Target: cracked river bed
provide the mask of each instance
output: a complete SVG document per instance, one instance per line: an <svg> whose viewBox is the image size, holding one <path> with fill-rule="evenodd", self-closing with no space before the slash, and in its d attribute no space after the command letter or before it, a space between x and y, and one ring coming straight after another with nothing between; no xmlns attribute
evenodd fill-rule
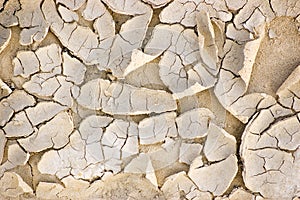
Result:
<svg viewBox="0 0 300 200"><path fill-rule="evenodd" d="M296 0L0 0L0 200L48 200L132 200L136 199L159 200L300 200L300 1Z"/></svg>

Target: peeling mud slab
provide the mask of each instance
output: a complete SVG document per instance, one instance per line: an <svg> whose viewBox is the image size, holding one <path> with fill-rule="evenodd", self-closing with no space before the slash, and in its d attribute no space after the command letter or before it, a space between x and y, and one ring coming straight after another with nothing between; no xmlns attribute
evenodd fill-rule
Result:
<svg viewBox="0 0 300 200"><path fill-rule="evenodd" d="M296 200L300 198L300 50L300 4L298 0L132 0L0 0L0 199L92 199L201 200L238 200L243 199Z"/></svg>

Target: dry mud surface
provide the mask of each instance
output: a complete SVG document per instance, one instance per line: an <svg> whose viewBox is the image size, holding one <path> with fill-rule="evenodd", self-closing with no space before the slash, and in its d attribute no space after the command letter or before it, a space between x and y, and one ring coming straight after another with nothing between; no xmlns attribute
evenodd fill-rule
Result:
<svg viewBox="0 0 300 200"><path fill-rule="evenodd" d="M300 1L296 0L0 0L0 199L69 199L88 200L100 199L131 200L135 199L198 200L300 200Z"/></svg>

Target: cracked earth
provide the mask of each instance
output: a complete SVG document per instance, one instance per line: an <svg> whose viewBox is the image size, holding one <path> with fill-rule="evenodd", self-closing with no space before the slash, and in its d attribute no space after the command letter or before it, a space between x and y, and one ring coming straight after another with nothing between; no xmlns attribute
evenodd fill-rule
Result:
<svg viewBox="0 0 300 200"><path fill-rule="evenodd" d="M0 0L0 200L28 199L53 200L57 199L86 200L90 199L127 200L139 199L180 200L300 200L300 1L296 0Z"/></svg>

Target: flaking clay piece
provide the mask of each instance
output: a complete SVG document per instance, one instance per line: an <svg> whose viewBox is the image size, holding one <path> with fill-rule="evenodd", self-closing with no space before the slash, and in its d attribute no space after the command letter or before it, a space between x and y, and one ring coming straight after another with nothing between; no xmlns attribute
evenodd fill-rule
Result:
<svg viewBox="0 0 300 200"><path fill-rule="evenodd" d="M222 194L227 190L238 171L237 158L234 154L232 154L224 160L217 163L212 164L208 166L198 167L200 166L194 166L189 170L188 175L190 177L200 190L207 191L211 192L212 193L217 196Z"/></svg>
<svg viewBox="0 0 300 200"><path fill-rule="evenodd" d="M32 152L39 152L48 148L52 148L57 149L62 147L66 145L69 141L69 136L72 132L74 127L73 126L73 122L71 116L66 112L62 112L58 114L51 120L44 125L43 125L30 136L26 138L18 140L21 146L27 150L25 151Z"/></svg>
<svg viewBox="0 0 300 200"><path fill-rule="evenodd" d="M214 115L213 114L210 110L202 108L198 109L194 109L190 111L186 112L182 114L178 117L176 118L176 122L179 134L182 138L187 139L201 138L206 136L208 132L209 124L212 119L214 119Z"/></svg>
<svg viewBox="0 0 300 200"><path fill-rule="evenodd" d="M299 182L299 116L288 109L276 104L269 108L258 113L250 122L247 126L243 134L241 148L241 155L244 161L244 166L243 175L246 186L248 188L252 191L256 191L267 198L276 199L280 198L287 199L291 199L298 194Z"/></svg>
<svg viewBox="0 0 300 200"><path fill-rule="evenodd" d="M34 42L40 42L46 37L49 27L49 25L44 18L40 5L42 2L42 0L33 0L29 2L25 0L20 0L21 8L21 9L17 11L15 15L18 19L19 23L19 25L22 29L21 33L20 34L20 41L19 41L21 45L29 45L33 43Z"/></svg>
<svg viewBox="0 0 300 200"><path fill-rule="evenodd" d="M236 150L236 141L235 137L231 135L224 130L212 123L210 123L208 131L208 135L205 144L204 149L204 153L206 157L209 161L219 161L225 159L232 154L235 154Z"/></svg>
<svg viewBox="0 0 300 200"><path fill-rule="evenodd" d="M138 88L127 84L123 84L118 82L111 82L107 80L101 79L97 79L90 81L81 87L80 95L77 99L78 103L81 105L91 109L101 110L106 113L111 114L127 114L131 115L138 114L148 114L152 112L159 113L169 111L176 110L177 106L175 101L170 93L160 90L153 90L145 88Z"/></svg>
<svg viewBox="0 0 300 200"><path fill-rule="evenodd" d="M176 113L172 112L168 112L168 113L161 114L153 117L147 118L141 121L138 126L139 130L139 136L140 144L152 144L164 141L166 137L176 137L177 135L177 131L176 127L175 122Z"/></svg>
<svg viewBox="0 0 300 200"><path fill-rule="evenodd" d="M186 173L182 171L176 174L169 176L165 181L163 187L162 185L162 190L168 199L179 199L181 195L182 191L183 192L187 199L191 200L194 199L210 200L212 199L212 195L208 192L200 191L190 178L186 175ZM176 185L176 187L173 186Z"/></svg>

